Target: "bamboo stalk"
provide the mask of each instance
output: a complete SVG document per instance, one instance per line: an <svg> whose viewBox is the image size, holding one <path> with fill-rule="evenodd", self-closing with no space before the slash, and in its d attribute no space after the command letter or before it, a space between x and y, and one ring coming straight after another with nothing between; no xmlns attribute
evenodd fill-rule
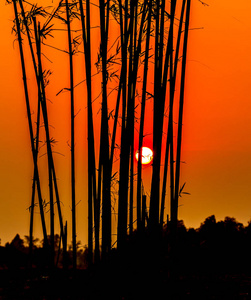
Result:
<svg viewBox="0 0 251 300"><path fill-rule="evenodd" d="M122 72L121 74L122 90L122 119L121 140L120 144L121 148L120 155L119 180L119 192L118 215L118 249L122 250L126 242L127 230L128 202L128 183L129 161L129 154L127 146L129 142L128 139L126 126L127 98L127 50L128 36L127 32L128 20L128 2L129 1L125 0L124 17L122 13L122 5L121 0L119 0L120 24L121 48L122 64L121 68Z"/></svg>
<svg viewBox="0 0 251 300"><path fill-rule="evenodd" d="M164 172L163 181L164 179L166 183L166 177L168 157L168 151L170 151L170 189L171 209L172 211L172 206L174 195L174 169L173 146L173 108L174 96L175 84L173 74L173 38L174 22L176 6L176 0L172 0L171 3L170 24L168 42L167 52L165 64L169 58L169 112L168 131L166 147L166 152ZM161 206L161 228L163 225L163 216L164 210L163 206L164 204L162 199ZM167 68L164 72L163 81L165 82L165 86L163 88L166 92L166 84ZM165 190L163 187L162 194L162 198L165 197ZM166 66L168 69L167 65Z"/></svg>
<svg viewBox="0 0 251 300"><path fill-rule="evenodd" d="M115 142L117 130L118 118L120 103L121 93L122 85L121 78L122 70L121 70L119 82L117 98L116 103L115 113L114 117L114 121L112 137L111 143L110 160L110 168L111 174L112 176L112 171L113 161L115 146Z"/></svg>
<svg viewBox="0 0 251 300"><path fill-rule="evenodd" d="M33 239L33 230L34 214L35 196L37 179L36 176L35 167L34 169L33 181L32 188L32 194L30 212L30 227L29 234L30 238L29 242L30 262L32 267L32 259ZM35 58L34 52L32 46L31 37L30 37L28 25L26 20L23 6L22 1L23 0L19 0L19 3L24 24L25 24L26 32L28 39L29 45L32 50L31 51L32 59L35 70L35 73L37 79L38 77ZM38 153L39 136L40 118L40 109L41 95L39 89L38 92L38 98L37 119L37 128L35 141L36 159L37 161Z"/></svg>
<svg viewBox="0 0 251 300"><path fill-rule="evenodd" d="M137 226L138 230L140 229L141 219L141 193L142 171L142 151L143 141L144 125L145 115L146 93L147 82L148 72L149 50L150 41L151 23L152 4L152 0L149 0L148 16L147 27L146 41L145 52L143 80L142 94L141 109L140 121L139 140L139 154L137 168L138 171L137 176Z"/></svg>
<svg viewBox="0 0 251 300"><path fill-rule="evenodd" d="M105 5L104 0L99 0L100 22L100 27L101 43L100 48L102 63L102 105L101 128L101 138L102 150L100 154L101 158L102 170L102 182L103 186L102 191L102 257L105 258L110 251L111 247L111 203L110 186L111 178L109 158L108 117L107 94L107 45L108 41L109 19L109 0L108 0Z"/></svg>
<svg viewBox="0 0 251 300"><path fill-rule="evenodd" d="M70 76L70 91L71 123L71 186L72 208L72 231L73 253L73 268L75 271L76 267L76 219L75 188L75 125L74 118L75 120L74 105L74 89L73 66L73 59L72 44L71 35L70 14L68 0L65 0L66 8L67 29L68 37L69 60Z"/></svg>
<svg viewBox="0 0 251 300"><path fill-rule="evenodd" d="M130 149L133 143L132 139L134 127L134 104L135 86L134 81L135 75L134 64L135 60L133 50L133 30L135 22L135 1L130 1L130 19L128 13L128 1L125 1L125 12L124 19L120 20L120 24L124 22L124 31L121 35L123 36L122 42L125 42L122 45L122 66L124 73L122 74L123 78L122 84L122 121L121 144L120 167L119 196L119 207L118 230L118 248L123 249L126 243L127 231L128 205L128 189L129 169ZM130 39L129 57L129 61L127 64L127 44ZM127 32L128 19L130 20ZM128 74L128 80L127 77L127 72Z"/></svg>
<svg viewBox="0 0 251 300"><path fill-rule="evenodd" d="M85 65L87 88L87 104L88 110L87 114L88 148L88 253L89 259L88 257L89 265L92 261L93 245L93 235L92 231L93 227L93 211L92 207L94 202L95 232L95 261L99 261L99 248L100 208L100 202L96 198L96 184L95 163L94 140L93 120L92 105L92 94L91 71L91 56L90 47L91 43L90 26L90 1L88 0L86 2L86 27L85 24L85 17L83 7L82 0L79 0L80 11L82 28L82 33L84 44L85 61Z"/></svg>
<svg viewBox="0 0 251 300"><path fill-rule="evenodd" d="M186 16L185 29L184 37L183 54L182 64L181 81L180 95L179 112L178 127L177 148L176 156L175 189L175 203L173 215L172 214L171 220L174 224L175 228L177 226L178 210L179 187L180 175L181 152L182 135L183 117L184 98L185 82L186 64L187 52L188 36L189 28L190 14L190 10L191 0L187 0Z"/></svg>
<svg viewBox="0 0 251 300"><path fill-rule="evenodd" d="M179 24L178 34L175 52L174 68L173 75L173 92L170 99L169 119L170 123L172 121L173 109L173 99L175 87L177 71L179 52L181 36L182 31L182 27L184 16L185 7L186 1L183 1L182 4L180 19ZM169 123L168 124L167 142L166 144L165 159L163 177L162 191L161 204L160 222L161 226L163 226L164 210L165 202L166 188L167 178L168 164L169 148L171 137L170 133L171 129ZM170 172L173 173L173 171Z"/></svg>
<svg viewBox="0 0 251 300"><path fill-rule="evenodd" d="M43 116L44 120L46 136L47 141L50 141L49 124L47 111L46 98L45 88L43 80L43 72L41 58L41 45L40 38L39 34L40 30L37 30L36 22L36 18L33 18L35 36L36 35L38 39L37 47L38 61L38 71L35 64L35 59L34 62L34 69L37 74L36 79L37 77L37 84L40 95L40 98ZM61 209L60 200L57 182L55 167L53 159L51 146L50 142L47 142L47 152L49 161L50 169L51 174L54 185L56 200L58 210L58 214L61 234L63 234L64 230L63 223L63 219ZM33 54L33 50L31 42L30 44L30 50ZM52 222L52 226L54 227L53 222L54 224L54 219ZM51 219L52 217L52 210L51 212ZM53 243L51 244L54 244L54 239L53 237ZM51 206L53 207L52 204L51 202ZM52 241L52 236L51 239Z"/></svg>
<svg viewBox="0 0 251 300"><path fill-rule="evenodd" d="M160 179L160 173L161 151L162 139L163 121L164 115L165 95L162 89L162 80L161 82L162 74L163 48L163 39L161 35L164 31L164 20L162 20L164 17L163 10L165 9L164 0L161 2L158 0L157 3L156 14L155 37L155 54L154 77L154 96L153 129L153 168L151 188L150 209L150 214L149 218L151 230L155 231L159 223L159 211Z"/></svg>
<svg viewBox="0 0 251 300"><path fill-rule="evenodd" d="M134 137L134 133L133 131L132 137L132 141L130 153L130 186L129 203L129 234L132 235L133 231L133 208L134 190L134 147L133 143Z"/></svg>
<svg viewBox="0 0 251 300"><path fill-rule="evenodd" d="M33 240L33 230L34 214L35 196L36 187L37 181L36 173L34 168L33 182L32 187L32 196L30 214L30 229L29 233L30 237L29 246L30 257L31 265L32 267L32 258ZM40 100L41 102L40 96L40 92L38 92L38 99L37 118L37 122L36 141L35 145L36 155L36 160L38 156L39 144L39 137L40 119Z"/></svg>
<svg viewBox="0 0 251 300"><path fill-rule="evenodd" d="M133 174L133 150L134 120L135 94L137 78L139 57L141 49L143 26L146 13L146 5L147 1L144 2L144 6L139 33L137 31L137 4L134 0L130 2L130 20L128 30L126 30L127 26L127 20L128 2L125 0L125 16L122 15L121 2L119 0L120 10L120 27L121 31L122 71L121 75L122 77L122 123L121 144L120 167L119 194L119 208L118 231L118 248L122 248L125 243L127 234L128 187L129 164L130 154L131 156L131 168L130 183L131 191L130 202L129 228L132 228L132 220ZM129 52L129 61L127 66L127 57L126 53L127 47L127 43L130 39Z"/></svg>
<svg viewBox="0 0 251 300"><path fill-rule="evenodd" d="M173 208L174 192L174 164L173 135L173 105L174 97L173 99L174 93L174 89L173 68L173 26L172 24L170 31L170 53L169 57L170 59L170 68L169 66L170 73L170 77L169 81L170 85L169 91L170 93L169 97L170 101L169 113L168 132L168 139L167 143L169 144L170 150L170 192L171 212ZM171 2L171 9L172 17L171 15L172 20L174 19L173 2ZM173 20L172 23L173 25Z"/></svg>
<svg viewBox="0 0 251 300"><path fill-rule="evenodd" d="M95 261L99 260L100 256L100 252L98 258L97 256L96 249L97 245L99 248L99 241L96 240L98 237L99 239L100 221L100 212L101 198L102 180L102 167L103 169L102 162L101 152L102 150L102 143L100 138L99 160L98 171L98 176L97 191L97 195L96 202L97 200L96 207L96 212L95 227ZM102 135L102 132L101 133ZM99 232L96 232L97 231Z"/></svg>
<svg viewBox="0 0 251 300"><path fill-rule="evenodd" d="M128 77L129 75L128 82L128 104L127 109L128 107L127 118L128 119L127 126L128 130L129 142L128 149L129 147L130 165L130 172L129 179L130 183L129 204L129 231L132 235L133 227L133 205L134 183L134 108L135 104L134 93L134 87L135 85L134 80L134 76L135 52L135 48L136 38L135 34L136 30L136 18L137 12L135 12L135 8L136 4L131 0L130 7L130 17L131 21L129 29L130 42L129 47L129 72Z"/></svg>
<svg viewBox="0 0 251 300"><path fill-rule="evenodd" d="M132 25L130 36L131 42L131 49L133 50L131 53L131 64L129 61L129 66L131 66L131 73L129 70L129 85L127 85L132 87L128 92L128 98L129 96L128 102L131 103L131 111L130 113L131 117L128 123L129 136L131 136L131 164L130 187L130 204L130 214L129 218L130 222L130 232L132 232L133 214L133 179L134 173L133 175L134 153L134 117L135 95L137 81L137 77L139 66L139 59L141 52L142 37L144 25L146 19L147 5L148 1L144 0L142 14L140 22L139 31L137 27L138 21L138 2L134 3L132 0L133 7L131 4L133 11L133 16L130 17L130 21ZM139 228L141 220L141 195L137 195L137 199L140 199L137 203L137 227ZM139 160L141 162L141 150ZM137 187L137 193L141 189ZM140 180L140 186L141 184L141 178ZM141 149L141 147L138 148Z"/></svg>
<svg viewBox="0 0 251 300"><path fill-rule="evenodd" d="M48 163L49 187L50 210L50 241L51 265L53 268L54 264L54 250L55 252L54 245L54 208L53 193L52 170L52 157L50 141L49 129L49 125L46 104L46 100L45 95L43 92L41 96L41 104L43 115L45 128L46 138L47 153ZM39 87L40 85L42 91L44 91L43 71L42 67L41 56L40 23L38 21L38 27L35 20L34 25L34 27L36 43L37 50L38 64L38 69Z"/></svg>

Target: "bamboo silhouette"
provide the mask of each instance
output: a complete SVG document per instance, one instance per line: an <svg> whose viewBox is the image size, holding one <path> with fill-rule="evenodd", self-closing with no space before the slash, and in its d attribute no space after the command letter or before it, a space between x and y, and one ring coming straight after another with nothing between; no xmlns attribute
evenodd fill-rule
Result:
<svg viewBox="0 0 251 300"><path fill-rule="evenodd" d="M110 171L112 175L113 160L114 156L115 145L115 142L117 130L118 121L119 111L121 95L121 91L122 87L121 78L122 70L121 70L119 78L118 92L116 102L115 112L114 117L114 121L112 135L111 143L110 160Z"/></svg>
<svg viewBox="0 0 251 300"><path fill-rule="evenodd" d="M171 211L172 211L174 195L174 156L173 141L174 137L173 130L173 112L174 92L175 88L174 84L173 69L173 37L174 21L176 4L176 0L171 2L171 25L169 30L170 44L170 51L169 58L170 64L169 69L170 75L169 84L170 82L169 89L169 111L168 136L168 142L170 149L170 195Z"/></svg>
<svg viewBox="0 0 251 300"><path fill-rule="evenodd" d="M71 29L70 12L69 7L68 0L65 0L66 9L66 13L68 40L69 55L70 81L70 105L71 109L70 113L71 117L71 186L72 208L72 232L73 254L73 268L75 271L76 267L76 217L75 184L75 124L74 120L75 116L74 109L74 95L73 62L72 42L71 35Z"/></svg>
<svg viewBox="0 0 251 300"><path fill-rule="evenodd" d="M87 89L87 107L88 111L87 114L88 148L88 256L89 256L88 260L90 264L92 262L93 248L93 211L92 207L94 206L95 226L95 261L98 261L100 257L99 248L100 214L100 202L96 198L96 171L95 162L94 139L93 121L92 102L92 89L91 70L92 66L91 61L91 44L90 21L90 1L86 0L86 5L85 9L86 13L86 17L84 14L83 5L81 0L79 0L80 13L81 17L82 31L83 40L84 44L85 62L86 83ZM86 19L86 26L85 23L85 17Z"/></svg>
<svg viewBox="0 0 251 300"><path fill-rule="evenodd" d="M127 122L128 134L129 150L130 164L129 169L130 167L129 180L130 184L129 201L129 222L130 220L129 227L130 231L132 234L133 214L133 209L134 187L134 109L135 105L134 88L134 73L135 61L136 47L137 25L137 1L130 1L130 18L131 20L129 28L129 35L130 39L129 48L129 53L128 88L128 106L127 104L128 109L127 118L128 122Z"/></svg>
<svg viewBox="0 0 251 300"><path fill-rule="evenodd" d="M122 112L121 137L120 148L121 146L120 155L119 180L119 192L118 215L118 227L117 231L118 243L118 249L123 249L126 240L127 232L127 216L128 194L128 173L129 153L127 153L126 144L128 143L126 129L126 117L127 97L126 93L127 81L127 50L128 36L127 32L128 22L128 2L129 1L125 0L124 11L124 16L122 10L122 4L121 0L119 0L119 17L121 44L121 57L122 63L121 70L122 98Z"/></svg>
<svg viewBox="0 0 251 300"><path fill-rule="evenodd" d="M102 150L100 153L101 166L101 170L98 171L102 173L102 257L106 257L106 255L110 252L111 246L111 199L110 188L111 178L109 156L109 141L108 134L109 136L108 125L108 117L107 94L107 45L108 41L109 21L109 8L110 2L108 0L105 4L103 0L99 0L100 24L100 35L101 37L100 52L102 68L102 102L101 106L102 108L100 138L100 143Z"/></svg>
<svg viewBox="0 0 251 300"><path fill-rule="evenodd" d="M33 228L34 216L35 196L37 180L36 176L35 167L34 169L33 181L32 188L32 195L30 211L30 229L29 234L30 238L29 242L30 262L32 267L32 259L33 239ZM25 14L22 2L23 1L19 0L20 10L21 8L21 13L25 27L27 36L28 38L29 46L31 50L32 59L36 77L36 78L38 82L38 74L37 70L35 57L34 52L32 47L32 43L26 18L25 19ZM37 115L37 119L36 123L37 127L35 140L36 160L38 159L39 143L40 114L41 94L39 88L38 91L38 96Z"/></svg>
<svg viewBox="0 0 251 300"><path fill-rule="evenodd" d="M156 1L155 24L155 37L154 35L155 42L154 65L154 98L153 125L153 168L151 188L150 207L150 213L149 217L150 227L154 230L158 227L159 221L159 215L160 177L161 149L162 141L163 121L164 117L165 95L163 92L162 79L163 48L164 18L165 4L165 0L162 1L158 0Z"/></svg>
<svg viewBox="0 0 251 300"><path fill-rule="evenodd" d="M168 129L166 147L165 165L164 168L163 181L166 185L167 170L168 158L168 152L170 152L170 192L171 206L172 208L172 203L174 196L174 163L173 134L173 108L174 100L175 82L175 78L173 75L173 40L174 22L177 0L171 0L170 24L167 47L164 66L163 76L163 80L162 78L163 83L162 87L163 89L163 95L166 95L168 70L169 70L169 112ZM163 184L162 191L161 207L160 216L160 223L161 227L163 226L164 204L165 191L165 187Z"/></svg>
<svg viewBox="0 0 251 300"><path fill-rule="evenodd" d="M135 94L137 82L137 77L139 66L139 57L141 53L142 35L145 21L147 0L144 2L139 31L137 27L138 21L138 4L134 1L130 1L130 5L128 5L128 1L125 1L124 9L125 13L122 13L122 4L119 0L119 6L121 41L121 51L122 61L121 72L122 94L122 113L121 146L120 162L119 197L118 220L118 247L122 248L126 241L127 232L128 202L128 190L129 168L129 161L131 162L130 185L130 199L129 228L132 233L132 207L133 199L134 153L134 121L135 99ZM129 40L129 57L127 62L127 44Z"/></svg>
<svg viewBox="0 0 251 300"><path fill-rule="evenodd" d="M30 238L29 243L29 247L31 266L32 264L32 259L33 239L33 232L34 216L35 196L37 180L36 173L34 169L33 179L32 190L31 204L30 209L30 224L29 236ZM40 92L38 92L38 103L37 116L37 120L36 125L37 123L36 138L35 146L36 154L36 159L38 158L39 142L39 137L40 117Z"/></svg>
<svg viewBox="0 0 251 300"><path fill-rule="evenodd" d="M173 78L172 82L173 86L172 90L172 94L170 94L169 109L169 119L167 132L167 138L165 154L165 158L163 176L162 193L161 198L161 202L160 223L163 227L164 219L165 197L166 195L167 173L168 169L169 149L171 147L173 152L173 148L172 135L170 134L171 128L171 127L170 123L174 121L172 117L173 113L173 106L175 86L176 81L177 77L177 69L178 65L179 53L181 38L184 15L186 1L183 1L182 4L180 19L179 24L178 34L175 52L174 69L173 74ZM173 172L173 170L170 170L171 175ZM171 161L170 163L170 167L172 164L172 168L173 166L173 162L171 165ZM174 159L169 159L172 160L172 163ZM172 189L173 189L173 183L172 185ZM173 195L173 191L172 190L172 195ZM171 195L170 193L170 197L172 197ZM171 79L170 82L171 84Z"/></svg>
<svg viewBox="0 0 251 300"><path fill-rule="evenodd" d="M146 17L148 0L143 1L143 7L141 13L141 17L139 31L137 27L138 23L138 2L135 3L133 9L134 15L131 17L132 29L130 36L131 46L130 50L131 64L129 61L129 66L131 66L131 69L129 73L129 85L131 85L131 89L127 91L129 97L128 101L132 103L131 114L132 118L131 116L130 127L127 129L130 130L129 134L131 137L131 163L130 186L130 231L132 234L133 212L133 181L134 174L133 170L134 160L134 116L135 98L135 94L137 82L137 78L139 67L139 58L141 53L143 38L142 39ZM140 202L137 203L137 229L141 221L141 216L138 214L140 210ZM141 160L141 156L137 159Z"/></svg>
<svg viewBox="0 0 251 300"><path fill-rule="evenodd" d="M41 31L39 22L37 28L36 22L36 18L33 18L35 36L36 36L37 57L38 63L38 85L41 90L41 104L44 122L46 137L47 152L48 160L49 183L50 191L50 214L51 234L50 239L51 237L51 247L52 265L54 261L54 212L53 189L53 182L54 184L55 192L59 218L60 227L62 234L64 231L63 226L63 222L60 204L60 200L59 195L57 183L56 174L53 158L51 146L51 142L49 130L49 125L47 109L45 87L43 77L43 72L41 56L41 38L40 33Z"/></svg>
<svg viewBox="0 0 251 300"><path fill-rule="evenodd" d="M152 0L149 0L147 23L146 41L145 48L144 68L143 75L143 80L141 108L140 120L139 139L139 152L137 168L137 228L139 231L141 224L141 199L142 197L141 193L142 177L142 154L143 138L144 128L145 112L146 96L146 92L148 73L149 50L150 42L151 25L152 11Z"/></svg>
<svg viewBox="0 0 251 300"><path fill-rule="evenodd" d="M171 221L173 222L175 227L176 227L178 216L178 209L179 187L180 175L181 153L182 132L182 128L184 100L185 79L186 67L187 48L188 40L189 25L190 17L190 10L191 0L187 0L186 15L185 29L184 36L184 40L182 60L181 84L180 91L179 111L178 128L177 145L176 166L175 188L175 201L174 206L171 217Z"/></svg>
<svg viewBox="0 0 251 300"><path fill-rule="evenodd" d="M41 102L43 98L46 99L45 93L45 89L43 79L41 80L39 76L39 71L36 62L35 55L33 49L29 26L28 25L27 20L23 6L22 0L19 0L20 9L28 40L30 52L31 53L33 65L37 83L38 91L38 98L37 121L36 145L36 150L38 153L39 133L39 128L40 112ZM55 168L53 160L51 148L51 144L47 142L47 146L51 149L48 154L50 157L50 166L52 173L57 205L61 235L62 235L64 230L63 227L63 222L61 209L60 205L60 201L57 183ZM49 25L49 21L51 21L53 16L55 16L55 12L58 10L61 5L62 1L61 1L58 6L54 13L44 25L44 27ZM37 31L36 20L35 16L33 16L32 19L33 20L35 36L38 35ZM33 182L32 197L32 202L34 207L34 201L33 197L35 196L34 184ZM30 225L30 234L32 234L33 221L33 217L32 215ZM49 137L49 124L44 126ZM46 12L42 9L41 15L44 16L46 15ZM49 119L47 116L44 116L44 122ZM40 50L36 52L40 54L39 53ZM37 60L41 62L41 59ZM30 239L31 243L32 243L32 239ZM43 112L47 115L45 111ZM30 246L32 249L32 244ZM34 173L35 176L35 170ZM40 45L39 48L40 49Z"/></svg>
<svg viewBox="0 0 251 300"><path fill-rule="evenodd" d="M30 210L30 227L29 235L30 237L29 242L30 262L32 266L32 260L33 238L33 228L34 216L35 196L37 180L36 176L35 167L34 169L33 181L32 188L32 196ZM32 43L30 33L24 11L23 5L21 0L19 0L19 4L21 11L21 13L25 27L28 40L32 58L35 74L38 83L38 80L39 82L34 52L32 47ZM39 88L38 90L38 102L37 109L36 134L34 144L35 142L36 160L38 159L39 144L40 120L40 114L41 94Z"/></svg>
<svg viewBox="0 0 251 300"><path fill-rule="evenodd" d="M55 265L54 264L54 250L55 252L54 245L54 207L53 192L52 169L52 154L50 142L49 127L48 117L47 113L46 100L44 89L43 71L41 57L41 43L40 28L40 24L38 21L38 26L35 21L34 23L34 27L36 43L37 54L38 62L38 68L39 86L43 87L42 88L42 91L41 104L43 115L45 128L46 138L47 153L48 163L49 187L50 210L50 239L51 261L51 266Z"/></svg>
<svg viewBox="0 0 251 300"><path fill-rule="evenodd" d="M72 2L68 0L60 1L59 5L48 17L42 28L33 17L35 40L36 56L21 0L20 3L22 18L25 26L38 86L38 103L36 137L33 136L27 84L22 46L21 28L17 27L28 118L34 165L34 170L30 222L30 250L32 245L35 191L37 187L44 236L46 231L43 213L43 204L37 166L41 117L43 118L45 129L48 162L50 202L51 254L54 259L54 196L57 202L63 249L64 267L66 267L66 254L67 230L63 223L60 206L59 196L53 159L46 100L44 78L41 56L41 35L50 27L50 23L54 18L63 19L67 26L70 89L71 149L71 179L73 270L77 268L76 258L77 254L76 232L75 149L74 78L71 18L76 13L71 10L78 8L76 15L80 17L84 52L87 95L88 170L88 261L90 266L93 262L94 240L95 244L94 262L98 262L101 258L106 259L111 249L112 232L111 203L112 191L111 186L114 182L114 174L119 173L118 192L118 203L117 244L118 250L126 250L128 233L133 234L133 225L136 220L139 233L146 225L145 220L149 218L146 213L146 197L142 191L142 148L144 144L144 130L146 114L146 101L149 96L153 98L153 153L149 221L150 232L156 233L159 225L163 226L164 220L165 198L167 191L168 170L170 178L171 221L174 234L178 219L178 202L179 194L182 134L186 60L190 5L190 1L183 0L178 29L175 28L176 0L170 1L170 14L166 12L166 0L144 0L140 2L133 0L119 0L114 4L109 1L99 0L100 46L97 65L101 71L101 121L98 157L98 167L96 171L96 154L94 144L94 134L92 94L92 73L90 0L84 2L81 0ZM116 87L117 93L114 108L114 117L111 140L109 136L110 124L108 110L109 97L108 92L110 86L108 82L110 69L113 61L108 58L109 30L109 21L113 12L120 29L120 38L115 55L121 55L121 65L116 74L119 80ZM174 140L175 132L173 111L177 78L177 70L181 45L183 45L182 55L177 146L174 152ZM137 121L135 111L138 104L138 90L141 90L140 95L141 101L139 127L139 153L137 168L134 163L134 152L135 126ZM162 160L164 112L168 106L169 110L167 125L167 137L165 147L165 156ZM120 132L120 159L118 169L114 171L114 155L118 133ZM147 90L151 57L153 57L153 95ZM181 40L185 12L186 16L183 44ZM137 216L135 221L133 212L135 199L137 206ZM15 16L18 25L18 12L14 1ZM137 169L137 186L133 181ZM100 256L100 240L102 240L102 256ZM64 6L65 10L59 12L58 8ZM67 17L63 18L59 13L65 13ZM121 127L119 132L119 120L121 116ZM142 84L138 79L142 75ZM43 240L48 243L46 235ZM162 190L159 188L162 179ZM102 211L102 227L100 223ZM163 171L161 164L164 159Z"/></svg>
<svg viewBox="0 0 251 300"><path fill-rule="evenodd" d="M36 150L34 144L34 140L32 123L31 116L30 103L29 98L27 81L26 76L26 72L23 49L21 33L19 20L18 16L18 12L17 8L16 1L14 0L13 3L15 17L17 29L18 40L19 48L21 63L23 79L23 81L25 96L26 107L28 119L29 131L31 146L32 154L33 158L34 168L35 177L37 181L38 197L40 212L42 227L44 240L45 244L46 248L48 244L47 237L46 225L45 223L43 207L43 202L42 198L40 182L38 170L37 159Z"/></svg>
<svg viewBox="0 0 251 300"><path fill-rule="evenodd" d="M49 154L51 157L51 170L53 178L54 187L55 191L56 200L58 211L59 222L61 234L63 235L64 233L63 219L62 214L60 200L58 187L56 173L51 147L51 143L49 143L49 145L50 149ZM54 12L44 25L43 28L44 31L45 26L48 26L50 21L52 20L56 13L58 11L62 4L63 0L61 0L58 5ZM41 86L41 88L42 94L44 99L46 99L45 91L45 87L43 83ZM48 133L48 137L49 135L49 122L45 127L45 129ZM47 116L47 111L46 106L43 114L46 114ZM45 115L44 120L48 120L48 116L47 118ZM63 244L65 240L66 239L63 239Z"/></svg>

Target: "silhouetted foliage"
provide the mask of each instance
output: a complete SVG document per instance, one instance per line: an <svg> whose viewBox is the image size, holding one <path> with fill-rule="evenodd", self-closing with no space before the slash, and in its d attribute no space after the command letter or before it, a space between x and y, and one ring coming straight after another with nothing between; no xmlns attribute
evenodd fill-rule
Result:
<svg viewBox="0 0 251 300"><path fill-rule="evenodd" d="M224 261L231 258L228 266L233 267L234 263L245 256L246 262L250 261L248 253L251 249L251 222L245 228L242 223L237 222L235 218L227 217L222 221L217 222L215 216L213 215L205 219L198 229L191 228L187 229L183 221L179 220L177 230L177 240L179 252L180 267L184 266L192 259L187 259L188 254L193 256L199 264L200 259L206 264L201 266L203 269L209 260L215 260L214 265L216 269L220 269L219 260ZM158 247L160 251L164 256L168 256L168 249L170 241L170 223L166 223L163 228L162 237L159 242L159 245L150 245L149 233L147 227L144 233L139 238L135 229L131 237L127 237L127 255L128 259L134 261L135 265L140 257L146 259L144 252L146 253L148 264L151 259L154 259L153 255L155 251L151 253L151 248ZM27 256L28 252L29 238L25 236L26 242L17 234L10 243L6 243L5 247L1 247L1 251L21 253ZM78 261L83 268L86 268L88 251L87 247L82 248L79 240L76 244ZM42 259L43 250L43 239L39 246L38 239L33 239L38 243L34 244L34 255L37 262ZM56 234L54 240L56 255L59 250L60 235ZM72 256L72 245L70 245L68 251L69 256ZM117 252L113 249L113 253ZM48 239L50 242L50 235ZM2 256L2 263L4 256ZM61 266L61 260L59 266Z"/></svg>
<svg viewBox="0 0 251 300"><path fill-rule="evenodd" d="M113 291L111 299L134 299L147 298L150 292L154 292L156 299L161 299L161 293L171 293L174 287L182 300L188 292L192 295L199 295L204 299L210 293L219 297L223 295L238 296L241 290L248 290L248 286L242 279L251 276L251 260L250 256L251 246L251 222L246 226L231 217L227 217L223 220L217 221L214 215L205 219L198 229L186 228L182 220L178 220L177 233L177 253L178 261L177 268L179 276L176 283L169 280L168 273L170 262L170 222L164 224L162 234L157 244L152 244L148 228L139 236L136 230L127 239L125 255L121 256L117 249L112 249L108 259L104 260L88 269L88 247L81 247L80 242L76 242L77 254L77 263L79 267L78 271L75 284L71 278L71 269L63 274L62 256L60 256L57 273L54 277L48 272L47 265L46 250L38 243L34 246L33 273L36 279L36 286L46 298L49 294L49 288L52 284L56 296L65 295L72 295L70 289L74 286L76 295L80 295L78 299L100 299L101 295L109 295ZM0 273L9 270L8 276L13 276L12 270L19 276L28 265L29 249L29 241L25 242L17 234L11 242L0 248ZM25 285L29 285L28 276L26 280L19 279L19 288L23 290ZM72 247L69 247L67 252L68 258L68 266L71 266L72 254ZM85 293L82 298L81 290L77 286L82 280L85 287ZM57 253L60 237L56 234L54 238L55 248ZM57 289L60 284L60 280L65 283L63 290ZM32 285L26 289L32 291Z"/></svg>

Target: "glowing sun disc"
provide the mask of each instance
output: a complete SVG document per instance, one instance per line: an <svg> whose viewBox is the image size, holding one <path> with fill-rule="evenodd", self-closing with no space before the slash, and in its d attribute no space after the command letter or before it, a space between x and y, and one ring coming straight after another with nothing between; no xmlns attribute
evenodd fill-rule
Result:
<svg viewBox="0 0 251 300"><path fill-rule="evenodd" d="M142 164L148 164L152 161L153 157L153 152L150 148L146 147L142 147L142 156L141 160ZM139 151L138 149L135 155L137 162L139 158Z"/></svg>

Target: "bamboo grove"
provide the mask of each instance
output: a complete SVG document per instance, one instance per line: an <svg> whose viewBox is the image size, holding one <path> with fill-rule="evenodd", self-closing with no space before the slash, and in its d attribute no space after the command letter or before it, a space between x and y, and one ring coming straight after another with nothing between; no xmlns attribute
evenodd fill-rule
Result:
<svg viewBox="0 0 251 300"><path fill-rule="evenodd" d="M76 234L82 229L76 227L75 132L75 76L74 54L85 56L82 68L83 83L86 87L86 93L82 95L82 104L86 109L86 120L88 159L87 171L88 181L88 196L86 200L88 211L88 247L89 263L98 262L101 258L105 260L114 246L122 253L135 228L139 237L147 225L151 236L156 237L161 233L167 212L167 203L170 203L170 212L173 235L177 226L179 199L185 185L180 182L183 117L186 64L191 0L140 0L102 0L91 2L87 0L62 0L50 7L43 7L41 3L33 4L25 0L7 0L13 6L15 18L13 29L18 41L29 130L34 169L30 213L30 251L32 249L35 195L37 195L44 240L44 246L48 251L51 266L55 265L54 226L59 221L62 246L65 254L67 246L67 234L73 245L72 267L77 269L76 256ZM52 148L54 140L51 136L47 104L47 72L43 67L43 61L46 54L45 40L52 40L53 33L59 23L63 26L68 47L66 54L69 64L68 75L70 86L66 88L70 107L71 194L72 216L68 223L72 224L72 234L67 233L67 221L63 219L62 209ZM142 150L146 134L144 125L152 119L152 130L151 135L153 154L150 196L147 198L143 188ZM46 138L46 149L48 166L50 221L48 226L44 218L45 205L40 181L39 158L39 142L42 129ZM24 56L25 51L29 52L33 66L33 74L28 75L35 77L37 93L36 106L36 122L32 122L32 107L35 102L29 95L26 63ZM96 131L93 109L94 101L93 90L100 88L100 128ZM99 36L97 56L92 55L94 40L93 30L94 24L98 23ZM117 224L112 221L112 200L114 196L114 183L116 177L116 204ZM139 159L135 161L135 145L139 145ZM112 240L113 230L116 226L116 244ZM76 31L81 32L78 40L73 37ZM92 13L92 6L98 11L98 15ZM55 206L58 213L58 220L55 220Z"/></svg>

